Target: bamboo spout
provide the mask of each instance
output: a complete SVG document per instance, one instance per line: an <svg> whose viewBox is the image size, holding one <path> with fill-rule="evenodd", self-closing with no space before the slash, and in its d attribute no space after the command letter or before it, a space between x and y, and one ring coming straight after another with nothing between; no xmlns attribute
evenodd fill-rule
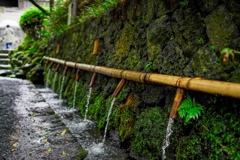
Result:
<svg viewBox="0 0 240 160"><path fill-rule="evenodd" d="M79 81L80 69L77 69L75 81L78 82Z"/></svg>
<svg viewBox="0 0 240 160"><path fill-rule="evenodd" d="M68 68L68 66L65 66L63 74L63 76L65 76L67 72Z"/></svg>
<svg viewBox="0 0 240 160"><path fill-rule="evenodd" d="M89 86L92 87L94 86L92 85L94 85L96 80L97 74L98 73L94 72Z"/></svg>
<svg viewBox="0 0 240 160"><path fill-rule="evenodd" d="M54 62L51 62L49 68L49 69L53 66Z"/></svg>
<svg viewBox="0 0 240 160"><path fill-rule="evenodd" d="M177 119L178 115L178 111L177 111L182 102L184 94L185 94L185 90L181 88L177 88L176 94L175 97L173 104L171 114L170 112L170 117L174 119Z"/></svg>
<svg viewBox="0 0 240 160"><path fill-rule="evenodd" d="M120 83L118 85L113 94L113 98L114 96L116 98L119 94L122 89L126 83L127 81L125 79L121 79Z"/></svg>
<svg viewBox="0 0 240 160"><path fill-rule="evenodd" d="M59 72L58 71L60 67L60 64L58 64L55 69L55 72Z"/></svg>

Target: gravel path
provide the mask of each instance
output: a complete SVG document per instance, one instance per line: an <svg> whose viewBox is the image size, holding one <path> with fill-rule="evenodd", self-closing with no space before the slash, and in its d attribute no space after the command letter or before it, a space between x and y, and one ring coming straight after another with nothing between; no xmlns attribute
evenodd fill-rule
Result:
<svg viewBox="0 0 240 160"><path fill-rule="evenodd" d="M85 151L68 129L55 114L54 112L35 88L29 81L0 77L0 159L5 159L9 160L22 159L28 160L43 159L49 160L54 159L82 159L87 156L87 151Z"/></svg>

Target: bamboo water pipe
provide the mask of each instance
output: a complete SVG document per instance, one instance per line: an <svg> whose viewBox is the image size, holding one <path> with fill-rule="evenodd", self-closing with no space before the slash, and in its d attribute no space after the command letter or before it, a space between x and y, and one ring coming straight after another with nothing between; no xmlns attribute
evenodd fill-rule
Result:
<svg viewBox="0 0 240 160"><path fill-rule="evenodd" d="M75 64L74 67L77 68L84 70L102 74L110 76L128 80L136 82L145 83L149 82L151 83L162 84L172 86L189 90L198 91L213 94L219 94L225 96L233 97L236 98L240 98L240 84L238 83L234 83L219 81L212 80L198 79L186 77L174 76L159 74L155 74L132 71L125 70L105 67L78 63L70 62L68 62L61 60L44 56L43 59L57 63L70 66L68 64Z"/></svg>

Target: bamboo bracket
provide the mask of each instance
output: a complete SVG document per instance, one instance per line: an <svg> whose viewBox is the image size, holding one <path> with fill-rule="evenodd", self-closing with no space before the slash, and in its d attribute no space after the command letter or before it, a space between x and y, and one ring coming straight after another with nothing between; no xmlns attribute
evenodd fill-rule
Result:
<svg viewBox="0 0 240 160"><path fill-rule="evenodd" d="M170 117L174 119L177 119L178 115L178 109L180 106L183 100L184 95L185 93L185 89L179 88L178 87L176 93L175 98L173 104L171 114L170 112Z"/></svg>
<svg viewBox="0 0 240 160"><path fill-rule="evenodd" d="M93 87L93 85L94 85L96 80L97 74L98 73L94 72L90 83L89 87Z"/></svg>
<svg viewBox="0 0 240 160"><path fill-rule="evenodd" d="M119 94L126 83L128 81L124 79L121 79L120 83L118 85L113 94L113 98L114 96L116 98Z"/></svg>

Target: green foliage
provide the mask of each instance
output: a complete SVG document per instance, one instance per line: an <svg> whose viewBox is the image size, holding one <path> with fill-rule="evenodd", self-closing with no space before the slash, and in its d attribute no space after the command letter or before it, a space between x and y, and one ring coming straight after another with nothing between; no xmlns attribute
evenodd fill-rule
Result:
<svg viewBox="0 0 240 160"><path fill-rule="evenodd" d="M182 4L180 5L187 6L189 2L187 1L189 0L185 0L179 3Z"/></svg>
<svg viewBox="0 0 240 160"><path fill-rule="evenodd" d="M42 31L42 28L44 28L43 23L43 19L47 18L47 14L46 16L42 11L35 7L31 7L30 9L24 12L20 19L20 21L19 23L22 29L27 35L30 38L38 39L41 36L40 31ZM48 8L44 7L44 9L49 10Z"/></svg>
<svg viewBox="0 0 240 160"><path fill-rule="evenodd" d="M97 2L88 7L86 7L81 10L80 17L80 22L84 22L85 20L90 18L91 17L97 17L99 16L104 12L110 8L114 7L121 1L119 0L107 0L103 1L95 1Z"/></svg>
<svg viewBox="0 0 240 160"><path fill-rule="evenodd" d="M151 68L152 70L153 65L153 64L154 63L150 62L143 68L148 72L150 72Z"/></svg>
<svg viewBox="0 0 240 160"><path fill-rule="evenodd" d="M236 104L224 106L226 103L220 102L224 107L220 107L212 106L207 110L204 113L200 118L200 120L192 123L193 127L186 136L183 135L178 143L177 152L177 159L230 159L235 160L239 159L240 149L240 141L239 137L240 129L240 121L239 116L240 112L238 106Z"/></svg>
<svg viewBox="0 0 240 160"><path fill-rule="evenodd" d="M215 46L210 46L213 51L215 48Z"/></svg>
<svg viewBox="0 0 240 160"><path fill-rule="evenodd" d="M195 102L195 98L194 97L192 101L189 96L188 98L184 100L178 109L179 114L181 118L186 117L185 121L185 125L190 119L196 119L194 118L198 119L198 117L201 113L201 110L203 110L203 106L202 106L198 103Z"/></svg>
<svg viewBox="0 0 240 160"><path fill-rule="evenodd" d="M47 31L48 36L49 35L57 34L61 34L61 33L69 28L68 24L67 26L68 16L68 4L65 2L61 0L59 0L54 7L54 9L51 14L48 21L47 19L44 23L46 25L48 33Z"/></svg>
<svg viewBox="0 0 240 160"><path fill-rule="evenodd" d="M205 43L203 38L202 37L196 41L198 42L196 43L203 45Z"/></svg>

